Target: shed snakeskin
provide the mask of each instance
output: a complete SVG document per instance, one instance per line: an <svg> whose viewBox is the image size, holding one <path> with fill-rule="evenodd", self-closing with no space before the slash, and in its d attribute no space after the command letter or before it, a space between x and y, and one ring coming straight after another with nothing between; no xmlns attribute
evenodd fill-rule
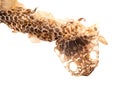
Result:
<svg viewBox="0 0 120 88"><path fill-rule="evenodd" d="M34 10L24 8L24 6L15 0L0 0L0 23L4 23L5 24L14 32L21 32L25 34L27 33L29 36L30 37L34 37L40 40L51 42L54 41L56 42L56 46L55 46L54 50L59 57L61 61L64 65L65 67L72 75L77 76L87 76L91 74L98 64L99 60L99 41L103 43L103 44L107 44L107 42L104 37L100 36L96 25L93 25L89 27L84 26L86 25L81 24L81 20L84 18L81 18L77 20L66 20L62 22L60 22L56 19L54 17L50 17L47 15L42 15L42 12L37 12L35 8ZM74 67L74 68L72 67L73 65Z"/></svg>

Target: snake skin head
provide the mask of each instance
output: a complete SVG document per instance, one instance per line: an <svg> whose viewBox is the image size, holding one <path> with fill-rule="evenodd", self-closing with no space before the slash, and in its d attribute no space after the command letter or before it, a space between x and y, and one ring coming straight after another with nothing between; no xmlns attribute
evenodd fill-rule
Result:
<svg viewBox="0 0 120 88"><path fill-rule="evenodd" d="M98 64L99 52L98 47L99 49L99 45L98 41L99 43L98 37L99 39L99 34L96 28L95 27L94 33L87 33L88 31L89 30L93 31L89 27L87 31L87 28L85 32L82 36L74 36L74 38L64 39L64 38L57 41L56 44L55 51L59 57L62 63L63 63L65 67L72 75L77 76L82 76L80 75L86 76L90 75L94 69L95 69ZM74 65L74 67L71 66Z"/></svg>

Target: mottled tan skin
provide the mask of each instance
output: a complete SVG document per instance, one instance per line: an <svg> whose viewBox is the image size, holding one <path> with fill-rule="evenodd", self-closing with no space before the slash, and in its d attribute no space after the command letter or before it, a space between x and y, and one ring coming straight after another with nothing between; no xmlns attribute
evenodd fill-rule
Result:
<svg viewBox="0 0 120 88"><path fill-rule="evenodd" d="M67 21L62 23L57 21L56 19L47 17L45 16L41 16L42 13L40 13L36 12L36 8L35 10L27 9L20 7L13 7L15 8L5 9L0 9L0 23L4 23L5 24L11 28L13 32L20 32L29 34L31 37L35 37L39 39L39 40L50 41L48 42L56 41L56 44L55 51L60 58L60 59L70 73L75 76L79 76L81 75L86 76L88 75L94 70L98 63L99 52L98 49L98 42L99 40L103 42L103 43L107 42L105 40L100 38L96 25L90 26L92 27L87 27L81 24L80 22L82 19L83 18L76 20L67 20ZM70 63L73 62L77 65L77 67L76 71L72 71L70 68ZM96 53L96 59L94 60L91 58L90 53L93 51L97 52Z"/></svg>

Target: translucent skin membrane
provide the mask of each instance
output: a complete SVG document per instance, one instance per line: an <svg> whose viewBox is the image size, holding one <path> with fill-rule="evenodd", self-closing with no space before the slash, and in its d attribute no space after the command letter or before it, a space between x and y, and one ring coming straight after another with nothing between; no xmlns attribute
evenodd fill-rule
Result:
<svg viewBox="0 0 120 88"><path fill-rule="evenodd" d="M83 75L84 76L88 76L95 68L98 64L99 60L99 41L103 43L103 44L107 44L106 39L105 41L104 37L100 36L97 28L96 25L93 25L89 27L85 27L87 26L81 24L80 21L84 18L81 18L77 20L68 20L61 22L60 22L56 19L54 17L50 17L47 13L46 15L42 14L42 12L37 12L36 9L32 10L31 9L27 9L22 6L16 0L12 2L12 0L8 2L7 1L7 0L1 0L0 17L0 23L4 23L5 24L11 28L13 32L19 32L26 33L30 36L28 37L34 37L40 40L52 42L52 41L56 41L56 45L55 49L54 49L56 53L60 58L61 62L63 63L65 67L71 74L75 76L79 76ZM3 5L7 5L3 7L2 8ZM9 7L6 6L8 5Z"/></svg>

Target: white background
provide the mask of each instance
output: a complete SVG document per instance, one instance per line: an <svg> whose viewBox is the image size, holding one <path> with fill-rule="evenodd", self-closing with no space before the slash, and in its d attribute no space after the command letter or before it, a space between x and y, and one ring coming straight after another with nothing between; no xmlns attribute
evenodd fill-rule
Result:
<svg viewBox="0 0 120 88"><path fill-rule="evenodd" d="M0 24L0 88L90 88L120 88L120 83L119 85L120 79L120 66L119 45L120 45L119 41L120 35L119 37L120 31L119 33L120 27L119 28L120 22L120 17L119 8L120 10L119 0L86 0L18 0L23 3L24 3L26 7L33 9L36 7L39 7L39 10L50 12L57 18L63 19L68 18L72 18L76 19L80 17L83 17L87 19L86 24L91 24L97 23L99 28L100 34L101 34L106 38L108 42L108 46L103 46L105 45L100 44L100 57L99 59L100 61L98 66L93 72L90 76L84 77L83 76L79 77L74 77L69 74L63 66L56 54L54 52L54 44L52 43L43 42L39 43L33 43L28 39L26 35L19 33L12 33L10 28L9 28L4 24Z"/></svg>

